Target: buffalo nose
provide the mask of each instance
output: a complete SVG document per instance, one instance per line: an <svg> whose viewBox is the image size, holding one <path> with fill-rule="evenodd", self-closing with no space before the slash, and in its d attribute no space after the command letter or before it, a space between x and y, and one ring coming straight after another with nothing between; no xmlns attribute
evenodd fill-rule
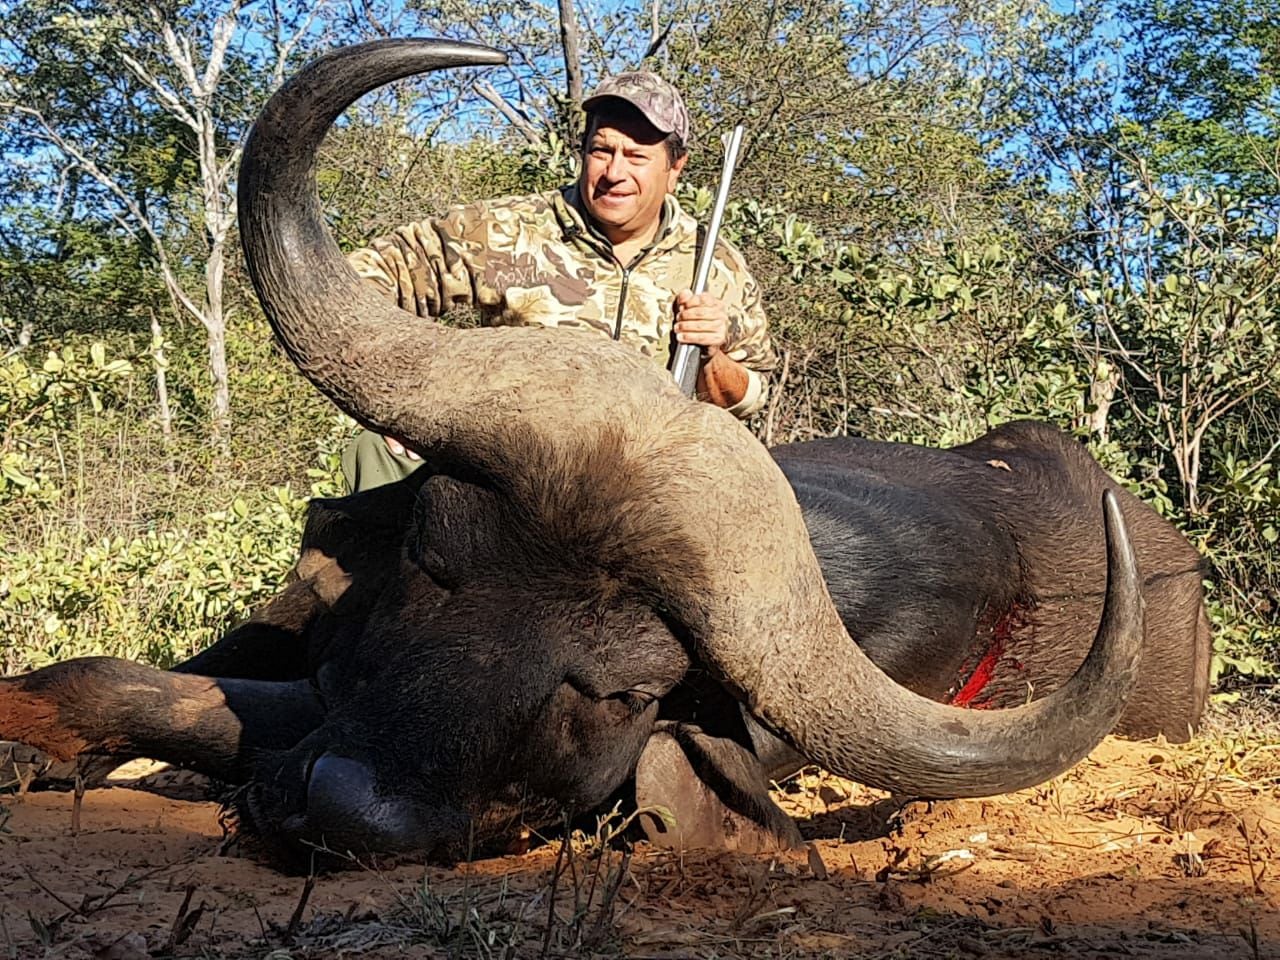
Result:
<svg viewBox="0 0 1280 960"><path fill-rule="evenodd" d="M439 820L423 806L408 798L382 796L377 792L374 772L366 763L352 758L326 753L316 759L308 776L306 812L285 826L301 840L336 853L397 853L415 851L430 852L442 839L432 820Z"/></svg>

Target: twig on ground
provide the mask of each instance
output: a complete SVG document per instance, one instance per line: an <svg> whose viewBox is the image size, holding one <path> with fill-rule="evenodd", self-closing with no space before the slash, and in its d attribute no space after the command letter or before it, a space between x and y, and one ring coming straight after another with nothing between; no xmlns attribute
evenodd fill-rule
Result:
<svg viewBox="0 0 1280 960"><path fill-rule="evenodd" d="M1266 864L1263 863L1260 870L1255 864L1251 834L1247 824L1243 819L1238 819L1237 826L1239 831L1244 840L1248 866L1254 891L1260 895L1265 895L1261 883L1266 871Z"/></svg>
<svg viewBox="0 0 1280 960"><path fill-rule="evenodd" d="M73 803L71 821L71 836L78 836L81 826L81 811L86 788L84 779L81 772L77 770L74 783Z"/></svg>
<svg viewBox="0 0 1280 960"><path fill-rule="evenodd" d="M37 877L31 866L23 862L21 865L29 880L48 896L65 908L65 912L47 923L41 923L41 927L54 934L66 920L76 917L86 920L112 905L111 901L127 890L176 865L169 864L138 874L129 874L118 884L105 893L96 895L84 895L78 908L53 891ZM29 914L29 918L34 924L38 920Z"/></svg>
<svg viewBox="0 0 1280 960"><path fill-rule="evenodd" d="M196 883L187 883L184 897L172 924L163 952L167 954L172 954L176 947L184 942L204 912L204 903L194 911L189 911L191 900L197 887Z"/></svg>
<svg viewBox="0 0 1280 960"><path fill-rule="evenodd" d="M561 865L569 839L566 822L566 830L559 847L555 863L553 867L551 885L548 895L547 920L540 957L544 960L549 956L551 941L555 920L555 906L556 896L561 870Z"/></svg>
<svg viewBox="0 0 1280 960"><path fill-rule="evenodd" d="M285 943L292 943L300 926L305 909L316 882L316 876L314 871L307 876L299 900L290 918L284 934Z"/></svg>

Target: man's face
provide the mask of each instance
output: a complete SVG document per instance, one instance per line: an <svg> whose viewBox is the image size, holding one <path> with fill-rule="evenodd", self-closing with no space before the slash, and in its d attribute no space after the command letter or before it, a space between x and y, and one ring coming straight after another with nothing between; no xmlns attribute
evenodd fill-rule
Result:
<svg viewBox="0 0 1280 960"><path fill-rule="evenodd" d="M592 128L586 143L580 179L580 192L587 211L614 244L654 229L660 218L665 195L673 190L685 162L684 156L671 165L662 134L637 112L621 111L595 115L590 121Z"/></svg>

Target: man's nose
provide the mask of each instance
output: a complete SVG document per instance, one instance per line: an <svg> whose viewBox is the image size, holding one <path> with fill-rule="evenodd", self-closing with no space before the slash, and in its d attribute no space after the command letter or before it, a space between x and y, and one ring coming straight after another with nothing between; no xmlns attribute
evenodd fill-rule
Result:
<svg viewBox="0 0 1280 960"><path fill-rule="evenodd" d="M616 182L624 179L626 168L626 160L621 151L611 154L605 173L606 178L612 182Z"/></svg>

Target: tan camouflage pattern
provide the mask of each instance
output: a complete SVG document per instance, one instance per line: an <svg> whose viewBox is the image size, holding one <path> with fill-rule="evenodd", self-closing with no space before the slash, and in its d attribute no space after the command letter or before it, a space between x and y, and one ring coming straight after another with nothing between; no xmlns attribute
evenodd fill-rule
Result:
<svg viewBox="0 0 1280 960"><path fill-rule="evenodd" d="M575 185L548 193L486 201L454 207L445 216L408 224L347 256L355 270L404 309L435 318L462 306L476 309L484 325L513 324L589 328L632 345L664 366L669 364L675 295L691 285L695 269L697 226L672 196L667 196L656 240L625 267L615 259L608 241L586 224L577 206ZM725 302L731 324L726 353L749 369L748 393L730 411L743 418L762 408L767 397L765 376L778 362L769 336L758 287L739 251L720 240L706 290Z"/></svg>

